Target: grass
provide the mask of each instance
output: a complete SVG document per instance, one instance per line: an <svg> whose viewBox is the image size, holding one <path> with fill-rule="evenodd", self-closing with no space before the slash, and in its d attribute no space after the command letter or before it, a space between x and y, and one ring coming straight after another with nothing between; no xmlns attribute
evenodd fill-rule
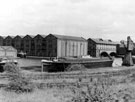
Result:
<svg viewBox="0 0 135 102"><path fill-rule="evenodd" d="M69 94L68 90L64 89L66 90L62 90L55 88L51 88L53 89L43 89L45 90L36 89L34 92L30 93L17 94L13 92L7 92L1 89L0 92L0 102L66 102L66 100L67 100L65 96L67 95L65 94Z"/></svg>
<svg viewBox="0 0 135 102"><path fill-rule="evenodd" d="M33 92L29 93L24 93L18 94L14 92L8 92L3 89L4 88L0 89L0 102L75 102L70 100L75 96L76 93L73 93L71 89L70 89L72 86L69 87L59 88L58 87L46 88L40 89L36 88ZM132 101L130 102L135 102L135 82L124 82L126 83L121 83L115 84L110 87L113 91L114 95L113 97L120 100L121 99L125 96L122 95L130 95L130 101L132 98ZM121 80L123 80L119 77L114 77L114 79ZM81 86L82 90L86 90L86 87L85 86ZM78 100L77 102L79 102Z"/></svg>
<svg viewBox="0 0 135 102"><path fill-rule="evenodd" d="M29 93L26 93L28 92L18 94L14 92L6 91L2 87L0 90L0 102L75 102L70 100L75 97L75 94L77 93L73 93L70 87L74 87L72 86L68 86L60 88L61 87L54 86L56 87L46 88L35 88L33 92ZM115 97L117 98L121 98L123 94L130 94L131 97L130 98L134 99L135 97L135 81L133 82L130 80L129 79L135 78L135 76L133 75L121 75L117 76L118 75L111 77L118 83L111 86L111 87L116 95ZM97 69L93 69L85 71L71 72L71 74L75 74L80 73L79 75L90 74L95 73L104 74L112 71L116 71L124 69L128 71L127 69L132 70L134 70L134 66L132 67L127 67L129 68L123 67L109 69L105 68ZM35 84L36 82L41 83L49 83L53 82L55 83L60 82L58 83L68 82L72 82L77 83L78 79L76 78L61 78L57 77L57 78L52 77L48 79L36 79L35 81L33 77L33 83ZM34 74L32 73L34 72L24 71L22 73L32 74L32 76L35 76L36 74L40 74L38 75L42 74L38 72ZM90 78L83 78L82 80L81 78L81 83L87 82L89 81L90 83ZM70 72L65 72L63 73L56 73L59 74L63 75L65 74L69 74L68 77L70 74ZM84 86L81 88L86 89L87 86ZM55 73L51 73L50 75L57 74ZM130 71L134 73L135 73L135 71ZM124 81L124 83L120 83L123 81ZM47 74L49 73L45 73L43 74ZM134 102L135 102L135 101L131 101ZM76 85L75 87L77 87Z"/></svg>
<svg viewBox="0 0 135 102"><path fill-rule="evenodd" d="M13 92L8 92L2 89L0 89L0 102L71 102L72 96L76 95L72 93L72 91L67 88L62 89L56 88L49 88L51 89L43 88L45 89L40 90L42 89L37 89L33 92L31 93L27 93L17 94ZM129 94L130 94L132 98L133 98L135 98L135 90L134 92L135 87L135 83L126 83L124 84L115 85L111 88L113 88L114 92L118 93L120 93L113 97L119 98L119 99L124 96L121 95L125 95L122 93ZM120 90L124 90L125 91L120 91ZM133 99L132 100L132 102L134 102L135 102L135 101L133 101Z"/></svg>

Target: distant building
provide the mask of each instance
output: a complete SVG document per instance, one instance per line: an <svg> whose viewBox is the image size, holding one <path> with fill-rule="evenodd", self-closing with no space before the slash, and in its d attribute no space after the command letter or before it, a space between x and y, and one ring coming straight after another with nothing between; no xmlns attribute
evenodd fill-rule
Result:
<svg viewBox="0 0 135 102"><path fill-rule="evenodd" d="M127 41L126 41L123 40L119 42L121 43L117 45L117 53L118 55L122 55L126 54Z"/></svg>
<svg viewBox="0 0 135 102"><path fill-rule="evenodd" d="M20 36L18 35L16 36L15 36L13 40L13 44L14 48L16 48L18 52L21 52L23 49L22 44L23 46L22 41L22 40L24 36Z"/></svg>
<svg viewBox="0 0 135 102"><path fill-rule="evenodd" d="M45 39L46 39L46 53L47 55L45 56L50 57L76 57L80 56L87 55L87 40L81 37L68 36L64 35L49 34Z"/></svg>
<svg viewBox="0 0 135 102"><path fill-rule="evenodd" d="M98 39L93 38L89 38L88 41L88 54L94 57L97 57L111 55L116 55L117 45L119 43L114 42L110 40L104 40L100 38Z"/></svg>
<svg viewBox="0 0 135 102"><path fill-rule="evenodd" d="M34 47L35 51L35 54L33 55L38 56L45 56L46 52L46 48L45 39L46 35L41 35L40 34L36 35L33 39L34 39L34 43L35 49Z"/></svg>
<svg viewBox="0 0 135 102"><path fill-rule="evenodd" d="M7 46L13 46L13 40L14 36L7 36L4 40L4 44L2 45Z"/></svg>
<svg viewBox="0 0 135 102"><path fill-rule="evenodd" d="M23 45L22 43L23 52L27 52L25 53L29 56L34 56L35 51L34 44L34 39L33 41L34 36L32 35L27 35L23 37L22 41Z"/></svg>
<svg viewBox="0 0 135 102"><path fill-rule="evenodd" d="M126 53L127 41L122 40L121 42L120 40L120 44L117 45L117 54L120 55L125 55ZM132 52L133 55L135 55L135 43L132 44L134 44L134 48Z"/></svg>

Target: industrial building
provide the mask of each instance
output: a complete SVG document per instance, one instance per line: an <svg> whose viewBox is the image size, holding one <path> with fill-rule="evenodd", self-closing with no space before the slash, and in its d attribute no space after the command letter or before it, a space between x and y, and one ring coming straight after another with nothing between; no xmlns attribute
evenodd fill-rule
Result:
<svg viewBox="0 0 135 102"><path fill-rule="evenodd" d="M8 36L4 38L4 42L3 45L6 46L13 46L13 40L14 36Z"/></svg>
<svg viewBox="0 0 135 102"><path fill-rule="evenodd" d="M117 44L119 43L115 42L114 42L110 40L104 40L100 38L98 39L93 38L89 38L88 41L88 54L94 57L97 57L111 55L115 55L117 50Z"/></svg>
<svg viewBox="0 0 135 102"><path fill-rule="evenodd" d="M88 55L95 57L99 57L106 54L113 55L117 53L120 49L118 46L119 43L111 41L112 40L106 40L99 38L100 39L90 38L87 40L82 37L68 36L64 35L50 34L48 35L38 34L36 35L29 35L21 36L19 35L15 36L11 36L3 37L5 36L0 36L0 45L3 46L13 46L16 50L17 48L18 53L22 52L26 53L27 56L32 56L49 57L76 57Z"/></svg>
<svg viewBox="0 0 135 102"><path fill-rule="evenodd" d="M27 35L23 37L22 42L22 47L23 53L24 51L27 55L31 56L34 56L35 52L35 47L33 38L35 37L32 35Z"/></svg>
<svg viewBox="0 0 135 102"><path fill-rule="evenodd" d="M87 55L87 40L82 37L67 36L63 35L50 34L45 38L46 40L46 51L47 57L75 57Z"/></svg>
<svg viewBox="0 0 135 102"><path fill-rule="evenodd" d="M13 46L16 50L17 49L18 52L21 52L23 49L22 45L23 46L22 42L23 36L20 36L18 35L13 38L13 41L12 44L13 42Z"/></svg>
<svg viewBox="0 0 135 102"><path fill-rule="evenodd" d="M37 56L45 56L46 54L46 46L45 39L46 35L41 35L39 34L37 35L33 38L34 42L34 48L35 46L34 50L35 48L34 52L35 51L34 55Z"/></svg>
<svg viewBox="0 0 135 102"><path fill-rule="evenodd" d="M4 41L4 37L2 36L0 36L0 46L3 46Z"/></svg>

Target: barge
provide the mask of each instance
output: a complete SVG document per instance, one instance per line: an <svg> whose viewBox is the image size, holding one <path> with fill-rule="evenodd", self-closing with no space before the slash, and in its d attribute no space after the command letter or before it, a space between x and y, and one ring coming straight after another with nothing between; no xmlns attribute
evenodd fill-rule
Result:
<svg viewBox="0 0 135 102"><path fill-rule="evenodd" d="M66 58L54 60L53 61L51 60L43 60L41 61L42 65L42 71L51 72L65 71L66 69L72 65L77 65L75 64L79 65L77 64L84 66L84 67L89 69L92 68L108 67L112 67L113 59L107 57L105 58Z"/></svg>

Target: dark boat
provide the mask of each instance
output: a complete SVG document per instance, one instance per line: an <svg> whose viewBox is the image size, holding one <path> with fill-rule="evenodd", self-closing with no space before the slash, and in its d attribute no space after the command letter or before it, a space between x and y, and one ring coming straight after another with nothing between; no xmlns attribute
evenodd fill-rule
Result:
<svg viewBox="0 0 135 102"><path fill-rule="evenodd" d="M92 68L108 67L112 67L113 60L109 58L61 58L63 59L53 60L55 61L47 60L42 60L42 71L52 72L65 71L70 65L74 65L79 64L84 66L84 67L89 69Z"/></svg>

